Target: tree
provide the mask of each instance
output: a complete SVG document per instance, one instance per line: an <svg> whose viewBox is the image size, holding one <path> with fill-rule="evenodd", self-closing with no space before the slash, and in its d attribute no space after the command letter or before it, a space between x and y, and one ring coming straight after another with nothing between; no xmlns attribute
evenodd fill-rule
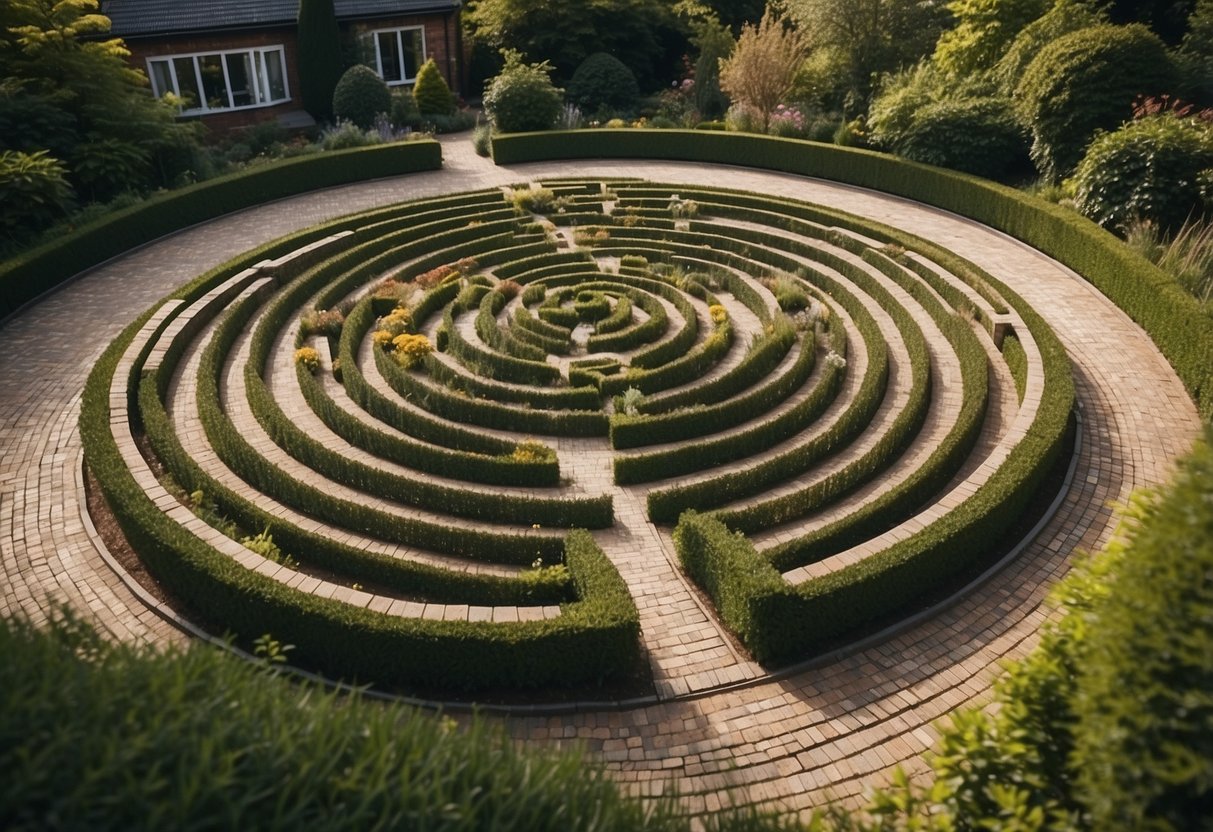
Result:
<svg viewBox="0 0 1213 832"><path fill-rule="evenodd" d="M720 86L720 63L731 55L736 43L729 29L715 19L707 18L693 23L694 31L692 42L698 51L694 69L694 81L693 92L696 108L703 119L717 119L723 116L729 103Z"/></svg>
<svg viewBox="0 0 1213 832"><path fill-rule="evenodd" d="M992 67L1010 46L1014 39L1025 26L1042 16L1048 9L1048 0L953 0L947 5L957 22L955 28L945 31L937 43L933 58L941 70L950 75L961 77Z"/></svg>
<svg viewBox="0 0 1213 832"><path fill-rule="evenodd" d="M864 109L876 83L885 74L913 64L932 52L949 18L946 6L931 0L788 0L788 12L810 39L813 48L832 47L847 57L841 65L847 70L850 106L846 108L852 115Z"/></svg>
<svg viewBox="0 0 1213 832"><path fill-rule="evenodd" d="M551 129L562 107L563 91L553 85L550 78L551 67L546 63L526 64L518 52L506 52L505 65L501 73L489 82L483 100L485 111L495 129L501 132L519 132Z"/></svg>
<svg viewBox="0 0 1213 832"><path fill-rule="evenodd" d="M338 27L332 0L300 0L298 18L298 50L303 59L299 62L300 90L304 109L319 121L331 121L334 90L343 73L343 64Z"/></svg>
<svg viewBox="0 0 1213 832"><path fill-rule="evenodd" d="M630 110L635 105L639 92L635 76L627 66L609 54L595 53L587 58L575 71L569 83L566 94L570 101L587 112L592 112L602 107Z"/></svg>
<svg viewBox="0 0 1213 832"><path fill-rule="evenodd" d="M12 0L0 6L0 140L0 148L32 155L44 150L64 164L64 176L75 192L89 200L104 201L126 191L143 192L153 187L174 185L197 164L196 126L176 122L176 106L151 97L145 74L128 66L129 53L120 39L103 38L111 26L108 18L97 13L97 0Z"/></svg>
<svg viewBox="0 0 1213 832"><path fill-rule="evenodd" d="M1177 74L1165 47L1159 38L1142 25L1116 26L1108 24L1084 29L1064 36L1044 47L1028 66L1017 87L1015 97L1021 122L1033 132L1032 158L1041 174L1055 182L1069 173L1083 156L1084 150L1096 131L1116 128L1131 116L1134 101L1139 95L1156 95L1168 92L1176 85Z"/></svg>
<svg viewBox="0 0 1213 832"><path fill-rule="evenodd" d="M808 52L806 39L797 29L787 24L778 13L768 10L757 25L747 24L743 27L736 46L731 56L721 62L720 86L733 100L751 108L760 116L764 132L769 127L770 115L792 88L796 73Z"/></svg>
<svg viewBox="0 0 1213 832"><path fill-rule="evenodd" d="M372 126L377 116L388 113L392 108L392 96L385 83L376 73L367 66L359 64L352 67L343 74L334 90L332 109L336 118L349 121L361 128L366 129Z"/></svg>
<svg viewBox="0 0 1213 832"><path fill-rule="evenodd" d="M526 60L550 62L558 79L567 81L578 66L592 53L605 52L620 60L634 72L642 88L650 89L663 81L685 50L686 34L671 3L661 0L567 0L561 3L542 0L477 0L469 9L465 19L475 40L500 50L518 50Z"/></svg>
<svg viewBox="0 0 1213 832"><path fill-rule="evenodd" d="M455 106L454 98L435 61L431 57L419 69L413 91L413 95L417 106L422 115L434 115L447 116L454 112Z"/></svg>

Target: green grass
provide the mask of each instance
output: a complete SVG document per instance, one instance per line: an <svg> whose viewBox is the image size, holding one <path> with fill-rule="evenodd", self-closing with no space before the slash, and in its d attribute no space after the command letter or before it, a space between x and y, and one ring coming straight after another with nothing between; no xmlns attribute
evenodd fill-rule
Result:
<svg viewBox="0 0 1213 832"><path fill-rule="evenodd" d="M461 724L434 714L290 681L275 672L273 662L250 663L200 643L163 652L106 642L80 621L60 614L49 627L39 629L17 620L0 621L0 719L0 825L9 830L307 829L312 830L588 830L690 830L691 823L671 797L644 804L626 795L579 751L520 750L489 722L470 717ZM744 810L708 820L708 829L790 829L786 821Z"/></svg>

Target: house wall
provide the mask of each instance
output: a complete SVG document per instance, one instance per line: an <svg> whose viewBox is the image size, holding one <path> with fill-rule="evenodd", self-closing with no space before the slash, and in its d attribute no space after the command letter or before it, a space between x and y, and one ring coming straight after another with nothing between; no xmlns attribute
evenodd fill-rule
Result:
<svg viewBox="0 0 1213 832"><path fill-rule="evenodd" d="M284 46L289 100L275 105L222 111L197 117L210 129L220 132L273 120L285 113L301 109L298 69L298 45L296 31L293 27L236 32L211 33L142 39L126 38L126 44L131 53L130 63L147 73L147 59L182 54L279 45Z"/></svg>
<svg viewBox="0 0 1213 832"><path fill-rule="evenodd" d="M284 47L289 100L277 105L228 110L197 116L208 128L219 133L277 119L282 114L302 110L298 69L299 59L297 33L294 27L233 32L204 33L152 38L126 37L126 45L131 52L130 63L146 73L148 58L236 49L280 45ZM342 24L342 37L348 60L358 59L358 37L375 30L419 26L424 27L426 55L433 58L453 91L459 91L459 63L457 57L456 28L460 25L458 15L415 15L381 18Z"/></svg>

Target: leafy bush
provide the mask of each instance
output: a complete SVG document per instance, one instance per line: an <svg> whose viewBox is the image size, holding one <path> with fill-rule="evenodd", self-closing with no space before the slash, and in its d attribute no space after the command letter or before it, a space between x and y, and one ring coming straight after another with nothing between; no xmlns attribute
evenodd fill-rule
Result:
<svg viewBox="0 0 1213 832"><path fill-rule="evenodd" d="M629 110L634 107L640 91L634 73L618 59L604 52L599 52L589 56L578 66L569 82L566 94L568 100L586 111L594 111L604 107L619 110Z"/></svg>
<svg viewBox="0 0 1213 832"><path fill-rule="evenodd" d="M360 64L352 67L342 75L333 92L332 112L337 119L351 122L361 128L368 129L373 125L378 115L390 113L393 106L392 96L383 80L369 67Z"/></svg>
<svg viewBox="0 0 1213 832"><path fill-rule="evenodd" d="M449 116L455 111L455 100L446 81L433 58L429 58L419 69L413 91L413 96L421 116Z"/></svg>
<svg viewBox="0 0 1213 832"><path fill-rule="evenodd" d="M1031 157L1044 177L1054 182L1070 173L1081 158L1088 143L1097 130L1115 128L1130 117L1134 100L1140 95L1167 93L1177 82L1177 72L1162 41L1142 25L1125 26L1100 25L1070 33L1045 46L1026 68L1015 92L1019 118L1032 132Z"/></svg>
<svg viewBox="0 0 1213 832"><path fill-rule="evenodd" d="M1135 120L1114 131L1097 136L1078 165L1073 178L1076 205L1081 212L1101 225L1121 232L1133 221L1149 221L1165 232L1177 231L1185 222L1207 208L1201 185L1201 172L1213 167L1213 125L1193 118L1180 118L1170 114L1158 114Z"/></svg>
<svg viewBox="0 0 1213 832"><path fill-rule="evenodd" d="M477 126L473 134L472 139L473 148L477 155L488 158L491 154L491 127L486 124Z"/></svg>
<svg viewBox="0 0 1213 832"><path fill-rule="evenodd" d="M562 91L554 86L550 79L551 66L547 63L525 64L518 52L508 53L503 71L488 83L483 100L484 109L494 128L501 132L524 132L552 129L563 105Z"/></svg>
<svg viewBox="0 0 1213 832"><path fill-rule="evenodd" d="M950 168L997 180L1027 162L1028 146L1026 134L1014 117L1010 100L988 96L988 98L963 98L929 104L916 112L909 128L901 138L898 150L899 154L916 161Z"/></svg>
<svg viewBox="0 0 1213 832"><path fill-rule="evenodd" d="M420 129L424 123L417 106L412 89L402 88L391 93L392 101L390 115L391 123L398 128L414 130Z"/></svg>
<svg viewBox="0 0 1213 832"><path fill-rule="evenodd" d="M1002 95L1012 96L1027 67L1042 49L1063 36L1073 32L1109 22L1106 9L1084 0L1053 0L1052 5L1043 15L1027 25L1019 32L990 72L990 80L996 84Z"/></svg>
<svg viewBox="0 0 1213 832"><path fill-rule="evenodd" d="M66 180L64 164L44 150L28 153L5 150L0 153L0 235L9 240L19 241L45 229L65 214L72 201L72 191Z"/></svg>

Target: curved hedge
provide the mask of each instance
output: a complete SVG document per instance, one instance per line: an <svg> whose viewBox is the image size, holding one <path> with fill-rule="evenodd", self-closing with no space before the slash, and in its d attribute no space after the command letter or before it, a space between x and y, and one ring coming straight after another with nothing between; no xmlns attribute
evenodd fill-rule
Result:
<svg viewBox="0 0 1213 832"><path fill-rule="evenodd" d="M156 196L129 208L115 212L44 245L24 253L0 265L0 319L77 274L137 246L220 215L303 192L358 181L442 168L441 146L435 141L419 141L330 152L279 161Z"/></svg>
<svg viewBox="0 0 1213 832"><path fill-rule="evenodd" d="M1106 231L1073 212L1011 188L968 175L903 160L880 153L797 140L720 132L622 129L500 135L493 138L493 159L500 165L542 160L598 158L650 158L737 164L821 178L905 197L955 212L1018 238L1071 268L1088 280L1149 333L1192 395L1203 418L1213 419L1213 322L1172 278Z"/></svg>

